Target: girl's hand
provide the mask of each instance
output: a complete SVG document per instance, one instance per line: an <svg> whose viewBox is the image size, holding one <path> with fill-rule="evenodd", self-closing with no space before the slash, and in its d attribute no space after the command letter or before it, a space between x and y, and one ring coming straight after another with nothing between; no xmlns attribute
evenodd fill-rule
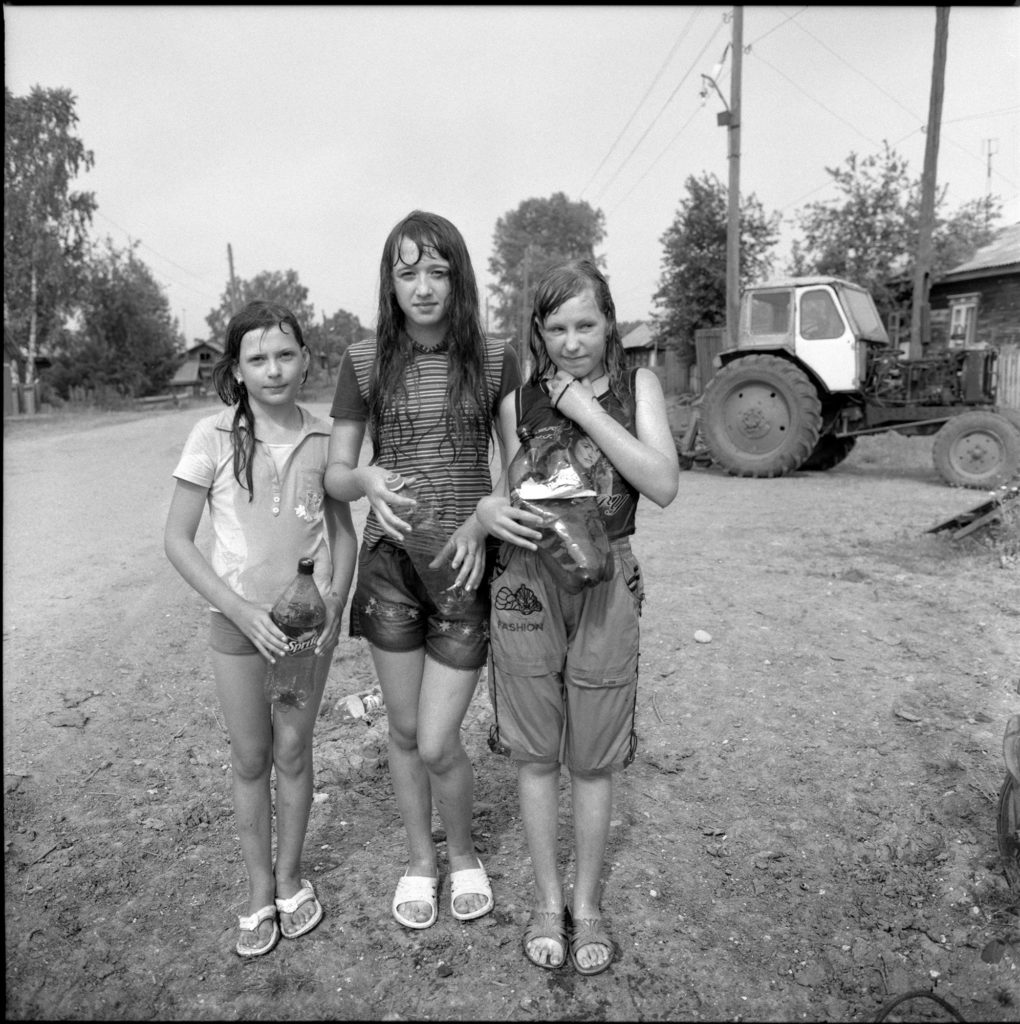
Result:
<svg viewBox="0 0 1020 1024"><path fill-rule="evenodd" d="M477 504L476 517L487 533L500 539L531 550L537 550L537 542L543 536L537 528L543 523L541 517L512 505L505 496L492 494L481 499Z"/></svg>
<svg viewBox="0 0 1020 1024"><path fill-rule="evenodd" d="M591 384L582 381L559 369L547 384L550 399L555 409L567 418L577 422L596 409L600 409Z"/></svg>
<svg viewBox="0 0 1020 1024"><path fill-rule="evenodd" d="M242 600L240 605L230 617L234 623L254 645L262 656L274 664L277 657L285 655L289 648L289 641L285 634L273 621L270 614L271 605L261 606Z"/></svg>
<svg viewBox="0 0 1020 1024"><path fill-rule="evenodd" d="M343 611L346 601L340 594L331 591L322 596L327 610L326 617L321 634L315 648L316 656L321 655L324 650L335 644L338 640L341 624Z"/></svg>
<svg viewBox="0 0 1020 1024"><path fill-rule="evenodd" d="M415 507L415 500L399 494L399 490L405 483L413 484L415 477L404 477L378 465L359 468L358 472L366 496L375 512L380 525L384 531L395 540L400 541L411 527L409 523L399 518L397 512Z"/></svg>
<svg viewBox="0 0 1020 1024"><path fill-rule="evenodd" d="M430 563L430 567L437 568L449 559L452 568L459 571L454 586L470 591L476 590L481 583L485 572L485 544L486 532L474 515L454 531L450 539L436 558Z"/></svg>

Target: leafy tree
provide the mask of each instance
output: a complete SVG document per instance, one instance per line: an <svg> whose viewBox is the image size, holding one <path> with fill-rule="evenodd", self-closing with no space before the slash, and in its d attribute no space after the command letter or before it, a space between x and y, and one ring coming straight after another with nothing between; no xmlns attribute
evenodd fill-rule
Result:
<svg viewBox="0 0 1020 1024"><path fill-rule="evenodd" d="M95 247L89 262L86 282L74 327L64 333L54 367L47 375L52 385L65 399L72 385L111 390L123 397L134 397L163 392L179 362L184 340L171 313L167 297L147 266L135 256L134 247L119 251L108 238L104 247Z"/></svg>
<svg viewBox="0 0 1020 1024"><path fill-rule="evenodd" d="M583 201L573 202L561 191L546 199L534 198L525 200L515 209L497 220L493 241L494 251L487 266L497 283L488 287L495 298L495 314L501 329L519 334L531 308L536 284L544 271L554 264L572 258L590 258L601 266L605 262L593 252L605 237L604 214Z"/></svg>
<svg viewBox="0 0 1020 1024"><path fill-rule="evenodd" d="M307 339L308 343L314 350L329 378L330 371L338 367L342 357L349 345L365 336L365 331L356 315L340 309L330 317L323 316L323 322L315 327L314 336Z"/></svg>
<svg viewBox="0 0 1020 1024"><path fill-rule="evenodd" d="M237 280L236 310L243 308L248 302L259 299L280 303L292 311L300 324L309 344L316 335L314 306L308 302L308 289L300 283L297 272L293 270L281 271L263 271L251 280ZM218 306L206 316L211 338L221 344L225 338L227 324L236 308L232 300L229 281Z"/></svg>
<svg viewBox="0 0 1020 1024"><path fill-rule="evenodd" d="M842 167L825 169L842 195L833 201L808 204L797 218L802 237L793 244L791 270L795 275L814 274L839 276L868 288L884 318L905 302L909 305L918 241L921 180L910 176L908 162L886 143L880 153L861 158L852 152ZM998 201L982 200L968 202L949 218L940 213L946 196L944 187L936 194L932 273L933 278L968 257L974 250L993 238L993 222L1000 215Z"/></svg>
<svg viewBox="0 0 1020 1024"><path fill-rule="evenodd" d="M657 308L653 316L655 334L664 344L674 346L689 359L693 356L695 330L724 325L726 317L726 284L728 189L714 174L703 173L701 177L689 176L685 183L687 194L681 201L673 222L660 239L664 247L660 286L653 298ZM752 194L744 199L740 212L740 288L766 276L771 271L773 250L778 240L779 213L767 216L760 201Z"/></svg>
<svg viewBox="0 0 1020 1024"><path fill-rule="evenodd" d="M60 327L80 285L87 249L87 228L97 204L92 193L71 190L71 182L82 172L91 168L95 158L74 133L78 121L73 94L67 89L44 89L35 85L27 97L16 97L5 86L4 265L4 325L5 351L21 364L23 384L34 384L36 356Z"/></svg>

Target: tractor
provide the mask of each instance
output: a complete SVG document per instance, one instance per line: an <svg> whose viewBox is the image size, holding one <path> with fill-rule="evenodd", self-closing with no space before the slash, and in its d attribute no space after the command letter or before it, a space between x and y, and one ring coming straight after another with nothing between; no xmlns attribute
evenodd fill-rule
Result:
<svg viewBox="0 0 1020 1024"><path fill-rule="evenodd" d="M912 361L891 344L869 291L833 276L777 280L752 287L742 294L737 344L719 351L694 419L677 448L684 468L706 453L733 476L770 478L801 470L828 470L846 459L860 436L892 431L907 435L934 435L933 460L937 473L948 485L990 490L1020 477L1020 411L995 405L995 349L949 349Z"/></svg>

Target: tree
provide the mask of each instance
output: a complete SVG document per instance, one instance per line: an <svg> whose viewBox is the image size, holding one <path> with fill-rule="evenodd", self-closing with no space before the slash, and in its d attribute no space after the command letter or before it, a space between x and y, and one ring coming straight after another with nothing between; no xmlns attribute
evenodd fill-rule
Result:
<svg viewBox="0 0 1020 1024"><path fill-rule="evenodd" d="M501 329L521 334L530 312L536 284L543 272L556 263L573 258L591 258L600 266L605 262L593 252L605 237L604 214L583 201L573 202L561 191L546 199L530 198L497 220L493 241L494 250L487 267L498 283L488 286L496 301L495 314ZM527 333L524 329L523 336L525 345Z"/></svg>
<svg viewBox="0 0 1020 1024"><path fill-rule="evenodd" d="M694 355L694 331L701 328L724 325L726 316L726 277L728 198L726 186L713 174L703 173L701 177L689 176L685 183L687 194L681 201L673 222L660 239L664 248L660 286L653 298L657 308L653 316L655 334L664 344L673 346L689 359ZM771 271L773 250L778 238L779 213L767 215L759 200L752 194L743 200L740 213L740 288L765 276Z"/></svg>
<svg viewBox="0 0 1020 1024"><path fill-rule="evenodd" d="M350 344L361 339L365 333L357 316L341 309L329 317L323 316L322 324L316 326L314 338L307 339L309 344L314 350L327 374L328 379L330 371L338 366L344 353Z"/></svg>
<svg viewBox="0 0 1020 1024"><path fill-rule="evenodd" d="M237 311L251 301L258 299L280 303L292 311L300 324L309 344L316 333L314 306L308 302L308 289L300 283L297 272L293 270L282 271L263 271L250 281L237 280ZM229 281L218 306L206 316L211 338L221 343L225 340L227 323L235 311L231 298L231 289Z"/></svg>
<svg viewBox="0 0 1020 1024"><path fill-rule="evenodd" d="M863 286L871 292L884 319L910 300L918 241L921 180L910 178L908 162L885 143L880 153L861 158L852 151L842 168L825 168L841 194L836 200L808 204L797 218L802 237L793 244L791 270L796 275L814 274L838 276ZM1000 214L997 200L970 201L948 218L939 214L946 195L943 187L936 196L932 278L965 259L994 235L993 222Z"/></svg>
<svg viewBox="0 0 1020 1024"><path fill-rule="evenodd" d="M50 383L65 399L71 386L113 390L122 397L138 397L163 391L176 369L185 342L171 313L167 297L147 266L135 255L134 247L119 251L108 238L105 245L95 247L89 260L87 278L73 328L65 332L53 368L48 374Z"/></svg>
<svg viewBox="0 0 1020 1024"><path fill-rule="evenodd" d="M5 86L4 264L4 323L5 349L20 365L24 385L34 385L36 357L41 346L58 330L77 293L81 281L87 249L87 228L96 205L93 193L74 191L69 187L78 174L91 168L95 158L74 133L78 120L74 97L68 89L43 89L35 85L27 97L16 97Z"/></svg>

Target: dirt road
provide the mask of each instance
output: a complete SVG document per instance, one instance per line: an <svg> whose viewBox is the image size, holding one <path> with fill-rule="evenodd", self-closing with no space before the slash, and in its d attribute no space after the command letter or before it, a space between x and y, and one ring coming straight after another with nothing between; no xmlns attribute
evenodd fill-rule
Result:
<svg viewBox="0 0 1020 1024"><path fill-rule="evenodd" d="M529 874L511 767L486 748L489 713L483 685L469 710L465 737L476 768L476 836L495 887L497 910L482 921L461 925L443 908L436 927L413 935L394 924L388 907L405 852L385 761L384 722L343 724L335 702L373 681L362 646L341 642L317 730L316 792L304 861L328 913L315 933L247 964L231 952L246 889L230 805L227 740L212 688L203 603L165 562L161 539L174 465L190 426L211 407L130 417L5 424L3 637L6 1010L7 1019L870 1020L889 999L914 989L935 992L969 1020L1015 1021L1020 1013L1020 922L995 849L994 799L1004 773L999 745L1008 715L1020 710L1020 568L978 537L958 542L923 531L982 498L938 483L924 439L869 439L834 471L754 482L700 469L681 475L680 497L667 511L643 504L634 547L646 573L637 761L619 777L603 904L620 950L612 971L596 978L537 970L524 961L519 937L529 908ZM946 1010L918 996L888 1019L946 1020Z"/></svg>

